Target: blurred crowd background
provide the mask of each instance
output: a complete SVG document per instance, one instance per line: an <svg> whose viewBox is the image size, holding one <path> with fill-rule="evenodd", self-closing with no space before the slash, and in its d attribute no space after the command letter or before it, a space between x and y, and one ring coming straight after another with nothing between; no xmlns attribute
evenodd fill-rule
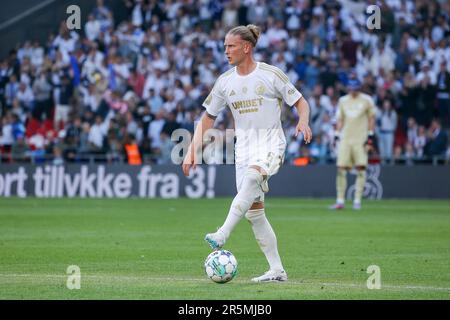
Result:
<svg viewBox="0 0 450 320"><path fill-rule="evenodd" d="M220 74L230 68L222 51L225 33L234 26L254 23L263 29L256 50L255 58L276 66L283 70L307 99L311 107L311 125L315 140L309 145L304 145L301 137L293 137L297 113L286 105L281 116L288 141L285 162L295 165L335 162L334 130L337 101L346 91L346 83L353 72L362 83L362 91L373 97L377 107L376 135L378 148L370 154L372 161L407 164L424 163L436 164L450 163L450 146L448 137L450 124L450 2L434 0L336 1L307 1L237 0L233 1L187 0L179 1L123 0L128 12L126 20L117 21L107 1L97 0L97 5L79 30L68 30L65 21L55 22L55 33L49 35L45 44L30 39L10 50L9 55L0 59L0 160L4 163L26 162L55 164L87 162L171 164L170 155L175 142L170 139L173 131L181 127L193 132L195 123L203 112L202 104ZM378 5L381 12L381 29L369 29L366 24L369 15L365 9L372 4ZM216 127L222 130L233 128L231 113L226 109L216 120Z"/></svg>

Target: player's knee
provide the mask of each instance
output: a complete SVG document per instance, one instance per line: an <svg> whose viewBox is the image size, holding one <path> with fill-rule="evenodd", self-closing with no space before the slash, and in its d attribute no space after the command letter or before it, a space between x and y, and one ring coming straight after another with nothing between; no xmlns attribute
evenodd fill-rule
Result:
<svg viewBox="0 0 450 320"><path fill-rule="evenodd" d="M344 178L347 174L347 169L345 168L339 167L337 171L337 174L340 176L344 176Z"/></svg>
<svg viewBox="0 0 450 320"><path fill-rule="evenodd" d="M261 185L263 181L263 177L259 171L253 168L249 168L246 172L243 180L241 189L233 201L232 205L240 214L242 216L249 210L254 202L262 200L260 195Z"/></svg>
<svg viewBox="0 0 450 320"><path fill-rule="evenodd" d="M262 168L258 166L250 166L249 169L254 169L260 173L263 177L263 178L267 176L268 175L266 171Z"/></svg>
<svg viewBox="0 0 450 320"><path fill-rule="evenodd" d="M245 179L247 183L259 185L263 182L264 177L263 176L259 170L253 167L251 167L247 169L244 179Z"/></svg>
<svg viewBox="0 0 450 320"><path fill-rule="evenodd" d="M253 209L255 210L250 210L245 214L245 218L250 222L254 221L263 216L264 214L264 209Z"/></svg>
<svg viewBox="0 0 450 320"><path fill-rule="evenodd" d="M358 170L357 173L357 177L364 178L366 177L366 171L364 170Z"/></svg>
<svg viewBox="0 0 450 320"><path fill-rule="evenodd" d="M248 168L244 176L242 187L241 189L250 191L251 190L252 192L260 189L264 179L263 175L256 169L254 168Z"/></svg>

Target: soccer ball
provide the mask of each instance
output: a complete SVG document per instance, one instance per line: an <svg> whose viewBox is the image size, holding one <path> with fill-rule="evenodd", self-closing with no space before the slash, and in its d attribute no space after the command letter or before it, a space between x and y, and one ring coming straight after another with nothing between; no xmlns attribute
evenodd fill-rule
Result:
<svg viewBox="0 0 450 320"><path fill-rule="evenodd" d="M225 283L231 281L237 274L238 269L237 268L238 264L236 259L233 254L229 251L225 250L217 250L208 255L206 259L204 264L206 275L213 281L217 283Z"/></svg>

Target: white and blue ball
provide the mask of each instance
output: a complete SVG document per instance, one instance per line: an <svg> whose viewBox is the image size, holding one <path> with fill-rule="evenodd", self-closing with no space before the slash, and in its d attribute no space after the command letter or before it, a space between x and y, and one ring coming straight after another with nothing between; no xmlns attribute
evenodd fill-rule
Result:
<svg viewBox="0 0 450 320"><path fill-rule="evenodd" d="M213 281L217 283L225 283L231 281L237 274L238 268L237 270L238 265L237 261L234 255L230 251L224 250L217 250L208 255L206 259L204 264L206 275Z"/></svg>

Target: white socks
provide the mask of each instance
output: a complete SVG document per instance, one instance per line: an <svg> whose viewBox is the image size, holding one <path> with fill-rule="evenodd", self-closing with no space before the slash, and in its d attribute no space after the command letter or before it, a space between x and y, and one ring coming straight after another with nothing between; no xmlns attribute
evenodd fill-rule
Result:
<svg viewBox="0 0 450 320"><path fill-rule="evenodd" d="M277 239L275 234L270 224L265 215L264 209L258 209L256 210L249 210L246 215L246 217L249 221L252 226L253 231L256 239L261 249L265 255L270 267L270 270L284 270L281 261L278 251L277 244Z"/></svg>
<svg viewBox="0 0 450 320"><path fill-rule="evenodd" d="M257 197L261 192L261 184L263 181L263 177L259 171L253 168L249 168L245 175L242 185L238 193L232 203L227 217L223 225L219 230L223 232L225 236L226 241L233 230L240 221L244 215L250 222L256 239L268 262L271 270L284 270L278 251L277 244L277 238L270 224L265 215L265 209L249 210Z"/></svg>
<svg viewBox="0 0 450 320"><path fill-rule="evenodd" d="M227 217L223 225L220 229L225 235L226 239L228 239L232 231L242 218L245 214L250 208L261 191L261 184L263 180L263 177L259 171L253 168L249 168L246 173L242 183L242 185L238 193L235 197L232 203Z"/></svg>

